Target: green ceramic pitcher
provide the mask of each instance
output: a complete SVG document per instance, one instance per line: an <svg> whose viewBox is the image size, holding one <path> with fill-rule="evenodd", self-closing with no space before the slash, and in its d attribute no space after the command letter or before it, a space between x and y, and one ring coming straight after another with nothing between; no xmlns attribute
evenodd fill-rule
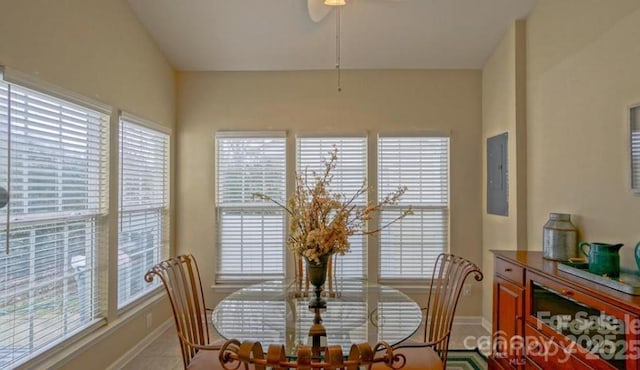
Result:
<svg viewBox="0 0 640 370"><path fill-rule="evenodd" d="M622 244L592 243L582 242L579 247L583 254L587 257L589 265L589 272L599 275L605 275L609 277L618 277L620 274L620 264L619 249L624 245ZM584 249L588 246L588 250Z"/></svg>

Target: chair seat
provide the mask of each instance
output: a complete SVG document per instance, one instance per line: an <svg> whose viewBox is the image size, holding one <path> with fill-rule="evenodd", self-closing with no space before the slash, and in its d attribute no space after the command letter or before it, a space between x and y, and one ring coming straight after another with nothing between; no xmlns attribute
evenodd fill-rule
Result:
<svg viewBox="0 0 640 370"><path fill-rule="evenodd" d="M200 350L192 359L187 369L190 370L222 370L224 369L221 364L219 358L219 350Z"/></svg>
<svg viewBox="0 0 640 370"><path fill-rule="evenodd" d="M406 359L406 363L402 370L443 370L443 363L435 351L431 347L413 348L403 348L394 350L394 354L403 354ZM371 367L375 370L380 370L389 369L384 363L378 363Z"/></svg>

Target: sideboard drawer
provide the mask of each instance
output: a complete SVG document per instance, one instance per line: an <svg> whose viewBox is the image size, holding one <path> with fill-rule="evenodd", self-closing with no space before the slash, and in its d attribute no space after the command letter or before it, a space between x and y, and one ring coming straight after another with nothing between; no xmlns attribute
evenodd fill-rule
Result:
<svg viewBox="0 0 640 370"><path fill-rule="evenodd" d="M575 370L590 369L590 367L584 363L576 356L572 354L573 350L562 347L559 343L539 332L527 324L525 325L526 351L526 360L531 361L540 367L546 369L571 369Z"/></svg>
<svg viewBox="0 0 640 370"><path fill-rule="evenodd" d="M524 284L524 269L520 266L496 257L495 262L495 273L517 284L522 287Z"/></svg>

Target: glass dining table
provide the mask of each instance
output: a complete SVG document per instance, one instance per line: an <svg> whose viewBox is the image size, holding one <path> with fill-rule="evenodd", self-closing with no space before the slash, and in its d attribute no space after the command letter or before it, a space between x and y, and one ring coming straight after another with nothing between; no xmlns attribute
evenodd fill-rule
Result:
<svg viewBox="0 0 640 370"><path fill-rule="evenodd" d="M269 344L284 344L287 353L293 357L299 345L313 345L310 330L318 316L316 311L308 307L309 297L296 297L294 280L275 280L252 285L236 291L225 298L217 305L212 314L213 326L222 337L229 339L260 341L265 349ZM373 344L380 341L385 341L392 345L400 342L412 336L420 326L422 319L421 309L415 301L400 291L391 287L360 280L344 280L339 284L336 297L326 297L327 307L319 312L326 334L321 345L341 345L346 354L352 344L367 342Z"/></svg>

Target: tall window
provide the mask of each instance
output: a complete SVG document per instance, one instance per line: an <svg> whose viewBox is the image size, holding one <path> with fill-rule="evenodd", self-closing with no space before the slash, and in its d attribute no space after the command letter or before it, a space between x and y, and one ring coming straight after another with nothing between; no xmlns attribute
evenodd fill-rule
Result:
<svg viewBox="0 0 640 370"><path fill-rule="evenodd" d="M335 146L338 150L337 166L333 172L332 191L348 195L360 188L369 172L377 181L377 188L373 189L381 199L403 186L409 188L398 204L384 207L379 214L379 225L370 225L370 230L382 225L383 229L375 238L379 247L368 252L367 238L357 235L350 237L351 251L338 259L338 276L348 278L363 278L387 280L419 281L430 278L435 261L439 253L449 251L449 138L442 136L420 136L406 137L382 135L378 137L377 150L372 153L367 151L367 137L334 137L317 135L301 135L296 140L295 162L297 170L309 177L323 169L323 158L328 158ZM217 173L218 253L217 280L262 279L282 276L283 251L287 233L283 210L275 204L250 198L253 192L262 192L285 204L285 178L293 181L294 171L286 172L286 137L269 134L234 133L217 134ZM409 205L413 208L413 214L395 221ZM367 276L368 264L378 267L377 276ZM354 202L363 206L367 200L364 194ZM377 163L377 167L369 168L369 163ZM278 265L279 271L268 270Z"/></svg>
<svg viewBox="0 0 640 370"><path fill-rule="evenodd" d="M338 149L338 159L336 169L332 172L333 176L331 191L341 193L348 197L357 192L362 186L366 176L366 137L299 137L297 148L297 165L298 171L312 179L313 172L320 174L324 171L323 159L329 159L334 147ZM349 238L351 246L351 251L343 256L339 256L337 260L337 276L341 277L362 278L366 275L365 240L364 235L354 235ZM366 193L355 200L353 204L362 205L366 204Z"/></svg>
<svg viewBox="0 0 640 370"><path fill-rule="evenodd" d="M286 141L284 133L217 133L216 138L216 190L218 251L216 280L259 280L284 276L285 214L281 208L271 202L254 199L251 195L256 192L264 193L285 204L286 172Z"/></svg>
<svg viewBox="0 0 640 370"><path fill-rule="evenodd" d="M105 213L107 132L109 117L107 112L77 104L0 80L0 186L9 188L10 201L7 207L2 209L0 226L0 367L11 367L35 352L70 337L102 316L97 271L102 218Z"/></svg>
<svg viewBox="0 0 640 370"><path fill-rule="evenodd" d="M421 279L430 278L437 254L448 250L449 188L448 154L449 150L449 141L447 137L394 137L380 136L378 143L378 192L380 198L402 186L407 186L407 190L398 205L386 207L380 213L380 225L385 225L397 218L409 204L413 207L414 214L392 224L380 233L380 279Z"/></svg>
<svg viewBox="0 0 640 370"><path fill-rule="evenodd" d="M640 105L632 107L630 111L630 133L631 137L630 139L631 161L631 187L636 192L640 192Z"/></svg>
<svg viewBox="0 0 640 370"><path fill-rule="evenodd" d="M119 232L118 263L118 307L122 307L155 288L157 284L149 284L144 281L144 275L148 269L159 262L168 254L169 186L169 135L143 124L136 118L123 115L120 121L119 151L120 173L120 190L118 228Z"/></svg>

